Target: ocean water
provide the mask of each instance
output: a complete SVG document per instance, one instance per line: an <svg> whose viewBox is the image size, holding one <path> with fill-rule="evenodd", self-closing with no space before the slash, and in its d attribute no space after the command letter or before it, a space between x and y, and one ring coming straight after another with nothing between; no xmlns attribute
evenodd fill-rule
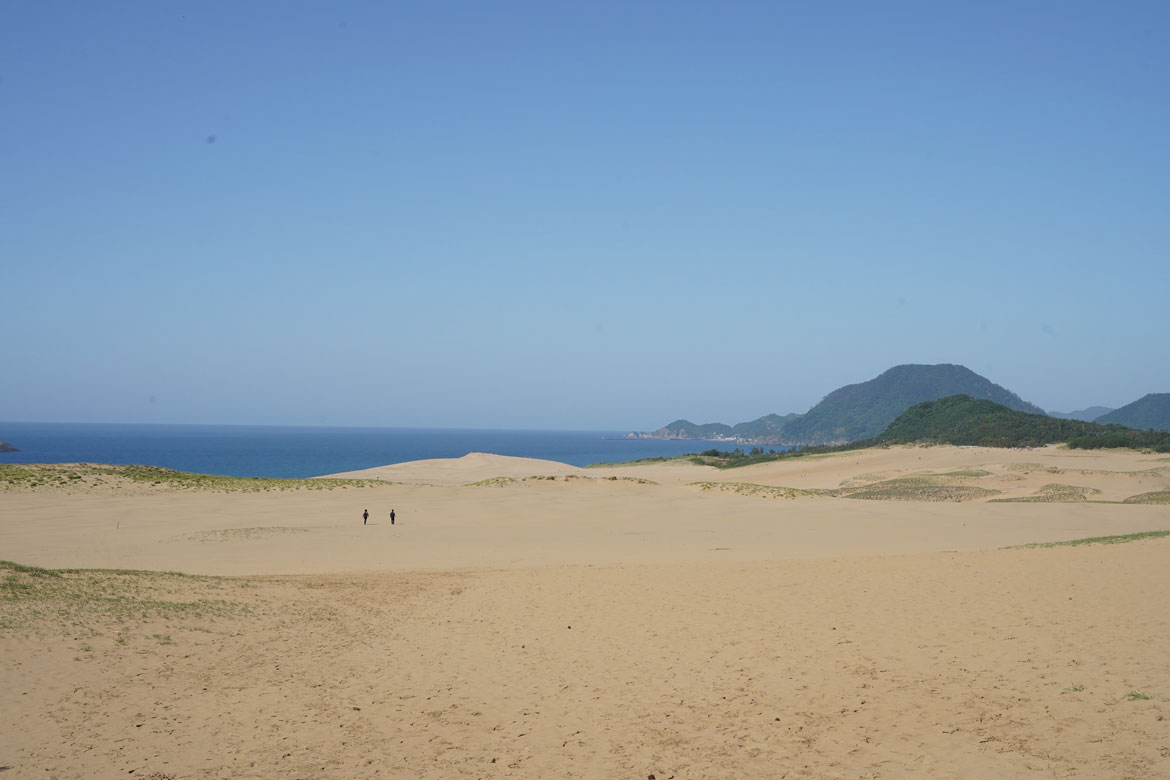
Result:
<svg viewBox="0 0 1170 780"><path fill-rule="evenodd" d="M0 454L0 464L84 462L157 466L191 472L229 476L299 478L343 472L420 459L461 457L473 451L552 460L578 466L696 452L713 447L731 449L727 443L625 439L622 431L556 431L185 425L30 423L0 423L0 438L21 451Z"/></svg>

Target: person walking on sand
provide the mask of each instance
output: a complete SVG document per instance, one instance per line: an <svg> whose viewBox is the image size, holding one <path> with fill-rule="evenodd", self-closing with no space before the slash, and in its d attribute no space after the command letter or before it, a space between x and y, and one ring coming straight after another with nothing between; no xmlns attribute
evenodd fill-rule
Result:
<svg viewBox="0 0 1170 780"><path fill-rule="evenodd" d="M391 525L395 525L395 511L392 509L390 513L390 517Z"/></svg>
<svg viewBox="0 0 1170 780"><path fill-rule="evenodd" d="M369 512L368 514L368 509L363 510L363 525L366 525L368 520Z"/></svg>

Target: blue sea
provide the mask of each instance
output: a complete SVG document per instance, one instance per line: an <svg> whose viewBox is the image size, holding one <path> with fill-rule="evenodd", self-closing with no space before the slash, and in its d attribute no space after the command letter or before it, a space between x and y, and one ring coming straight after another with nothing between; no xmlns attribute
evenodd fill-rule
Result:
<svg viewBox="0 0 1170 780"><path fill-rule="evenodd" d="M626 439L621 431L552 431L389 428L312 427L122 424L0 423L0 438L21 451L0 454L0 463L57 463L82 462L160 466L183 471L230 476L299 478L343 472L420 459L461 457L473 451L552 460L579 466L696 452L713 447L730 450L734 445L699 441Z"/></svg>

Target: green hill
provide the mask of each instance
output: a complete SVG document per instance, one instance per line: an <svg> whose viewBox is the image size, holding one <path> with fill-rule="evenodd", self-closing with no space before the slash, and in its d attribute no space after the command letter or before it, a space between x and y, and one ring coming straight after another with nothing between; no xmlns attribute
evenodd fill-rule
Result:
<svg viewBox="0 0 1170 780"><path fill-rule="evenodd" d="M677 420L653 432L629 434L634 438L695 439L733 439L747 444L815 446L842 443L875 437L900 414L914 404L958 394L994 401L1015 410L1044 415L1043 409L1024 401L1015 394L960 365L908 365L895 366L870 381L838 388L805 414L769 415L733 426L716 423L697 425L686 420Z"/></svg>
<svg viewBox="0 0 1170 780"><path fill-rule="evenodd" d="M740 439L751 441L778 443L782 437L785 426L793 420L799 418L798 414L792 413L784 416L770 414L750 422L740 423L731 428L731 435Z"/></svg>
<svg viewBox="0 0 1170 780"><path fill-rule="evenodd" d="M838 445L814 445L782 452L765 452L758 447L747 453L739 449L732 451L708 450L689 458L694 462L726 469L759 463L862 448L903 444L947 444L963 446L1006 447L1040 446L1064 441L1073 449L1128 448L1165 453L1170 451L1170 432L1136 430L1113 424L1103 424L1018 411L997 403L964 395L955 395L914 405L897 417L879 436Z"/></svg>
<svg viewBox="0 0 1170 780"><path fill-rule="evenodd" d="M1128 405L1112 411L1097 418L1094 422L1120 424L1132 429L1170 431L1170 393L1151 393Z"/></svg>
<svg viewBox="0 0 1170 780"><path fill-rule="evenodd" d="M896 418L877 439L878 443L893 444L923 442L958 445L1004 447L1038 446L1058 442L1068 442L1071 447L1084 448L1119 447L1146 448L1162 452L1170 452L1170 433L1150 433L1131 429L1118 425L1054 418L1046 415L1015 411L995 402L961 395L916 404Z"/></svg>
<svg viewBox="0 0 1170 780"><path fill-rule="evenodd" d="M716 440L729 437L731 433L731 427L721 423L713 423L698 425L684 419L680 419L666 425L651 434L655 438L707 439Z"/></svg>
<svg viewBox="0 0 1170 780"><path fill-rule="evenodd" d="M878 438L887 443L935 442L948 444L1004 447L1037 446L1070 439L1102 426L1081 421L1055 418L1046 415L1015 411L1004 405L984 399L976 399L966 395L955 395L912 406L895 419Z"/></svg>
<svg viewBox="0 0 1170 780"><path fill-rule="evenodd" d="M950 364L928 365L907 364L894 367L869 381L840 388L829 394L806 414L786 424L783 429L784 443L801 444L831 444L875 437L901 414L913 405L958 394L991 401L1017 411L1044 415L1044 411L963 366Z"/></svg>

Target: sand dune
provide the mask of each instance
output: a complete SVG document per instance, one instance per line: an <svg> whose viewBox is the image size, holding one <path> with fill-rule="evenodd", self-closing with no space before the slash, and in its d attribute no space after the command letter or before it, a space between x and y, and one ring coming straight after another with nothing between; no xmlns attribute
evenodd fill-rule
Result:
<svg viewBox="0 0 1170 780"><path fill-rule="evenodd" d="M440 485L464 485L487 479L501 477L522 477L536 475L558 475L579 474L584 471L580 468L553 461L497 455L486 453L471 453L459 458L422 460L330 475L328 477L356 479L376 479L394 482Z"/></svg>
<svg viewBox="0 0 1170 780"><path fill-rule="evenodd" d="M1105 503L1070 499L993 503L998 498L1032 497L1054 483L1090 488L1099 502L1170 489L1170 460L1147 455L939 447L878 450L780 462L729 471L671 463L591 469L487 455L386 467L358 475L386 483L361 488L235 493L93 487L0 492L0 557L38 566L173 570L228 578L94 573L53 577L8 570L0 611L0 766L14 777L285 778L447 777L1158 778L1170 776L1170 611L1170 537L1113 545L1000 550L1008 545L1170 528L1170 506ZM995 491L966 501L939 500L931 490L959 486ZM817 492L886 485L881 501Z"/></svg>

